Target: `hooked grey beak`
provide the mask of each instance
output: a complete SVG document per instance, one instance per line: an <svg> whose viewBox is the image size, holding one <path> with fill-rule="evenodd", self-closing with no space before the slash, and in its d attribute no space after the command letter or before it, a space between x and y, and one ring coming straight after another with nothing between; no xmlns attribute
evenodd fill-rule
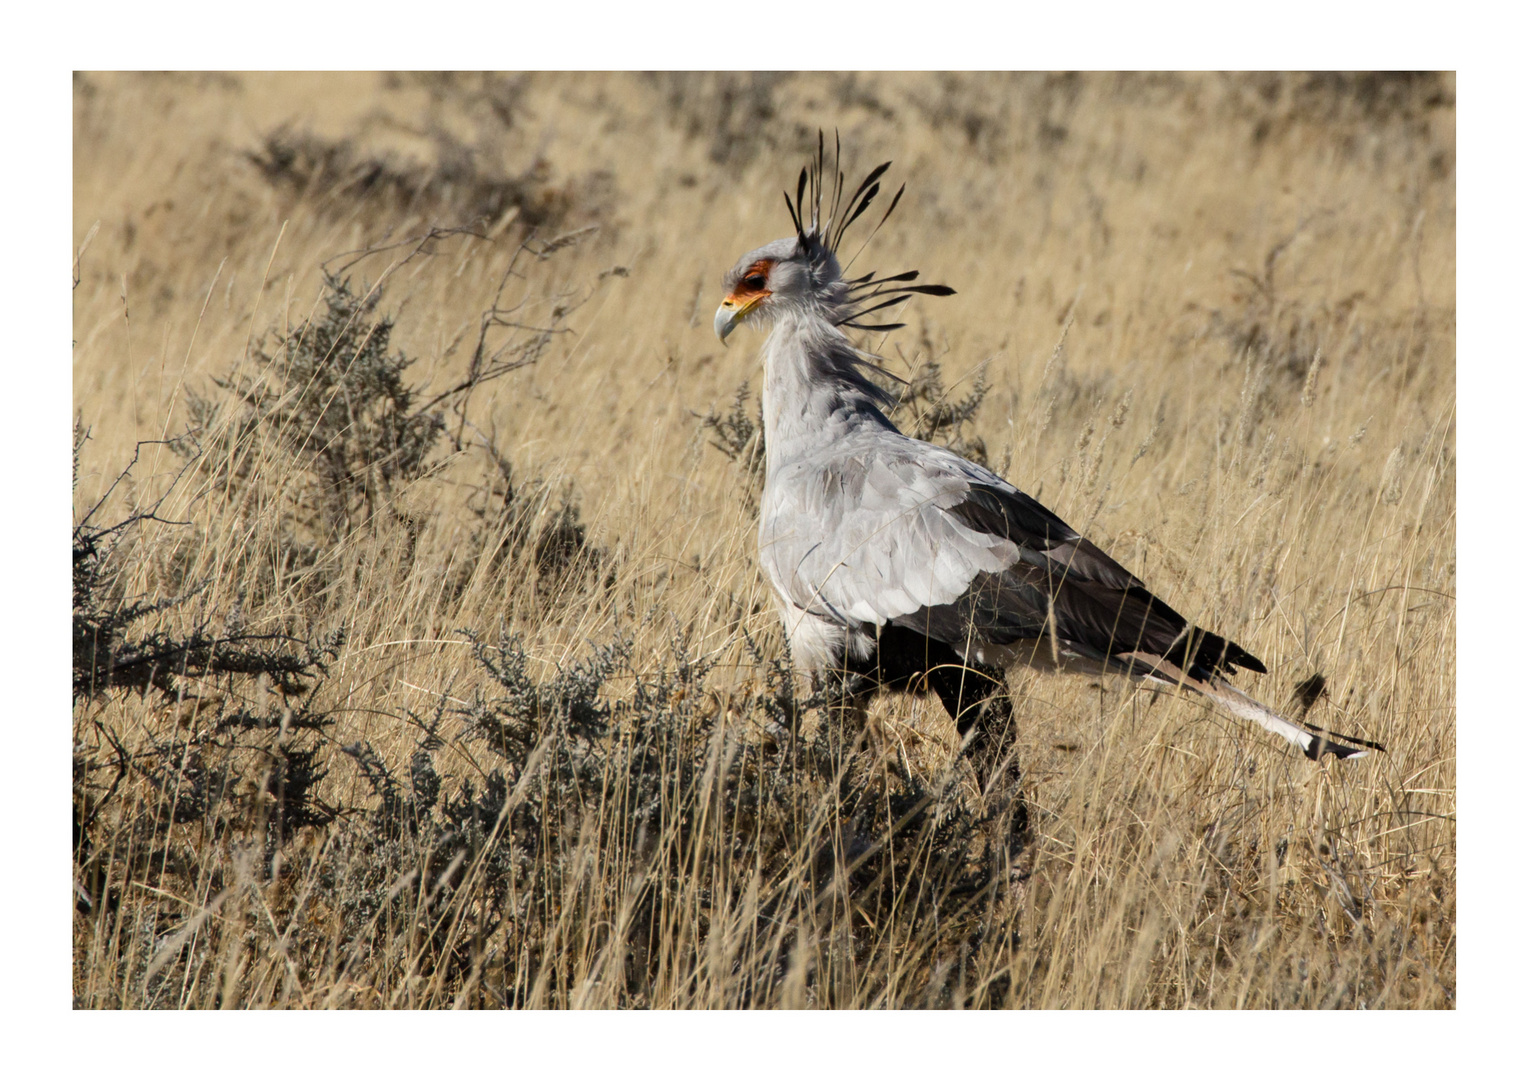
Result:
<svg viewBox="0 0 1528 1080"><path fill-rule="evenodd" d="M724 301L715 314L714 329L718 340L725 346L727 337L735 328L737 324L739 309L729 301Z"/></svg>
<svg viewBox="0 0 1528 1080"><path fill-rule="evenodd" d="M768 292L755 292L740 300L736 295L728 295L717 310L713 325L718 338L725 346L727 336L740 324L747 315L770 295Z"/></svg>

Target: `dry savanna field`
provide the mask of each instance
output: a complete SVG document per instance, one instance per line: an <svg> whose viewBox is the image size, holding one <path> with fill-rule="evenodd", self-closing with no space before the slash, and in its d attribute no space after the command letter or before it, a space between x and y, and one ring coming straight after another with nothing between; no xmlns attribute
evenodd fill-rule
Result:
<svg viewBox="0 0 1528 1080"><path fill-rule="evenodd" d="M76 1007L1368 1007L1452 1008L1455 994L1455 119L1452 75L78 75L74 78L74 1000ZM907 304L907 328L864 340L902 380L899 425L983 461L1082 530L1186 616L1236 639L1269 665L1240 686L1311 723L1385 743L1388 753L1315 764L1275 737L1184 696L1078 677L1015 675L1009 768L978 770L936 700L885 695L858 721L832 713L792 671L755 552L760 337L743 330L722 350L710 328L723 273L741 253L791 231L783 201L821 128L841 133L850 181L885 159L906 195L854 268L918 271L958 293Z"/></svg>

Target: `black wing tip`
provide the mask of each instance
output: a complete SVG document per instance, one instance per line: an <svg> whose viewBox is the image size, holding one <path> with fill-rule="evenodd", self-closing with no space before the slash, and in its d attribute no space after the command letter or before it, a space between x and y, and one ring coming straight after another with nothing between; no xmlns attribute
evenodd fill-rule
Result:
<svg viewBox="0 0 1528 1080"><path fill-rule="evenodd" d="M1237 666L1258 674L1268 674L1268 669L1264 663L1254 656L1239 647L1233 644L1227 649L1226 663Z"/></svg>
<svg viewBox="0 0 1528 1080"><path fill-rule="evenodd" d="M1244 648L1232 641L1198 627L1190 627L1188 636L1193 642L1191 658L1185 656L1187 650L1182 648L1168 653L1166 657L1183 666L1183 659L1189 658L1188 671L1197 678L1234 675L1238 668L1260 674L1268 674L1268 669L1263 662ZM1153 596L1152 603L1164 613L1176 619L1182 619L1159 599Z"/></svg>

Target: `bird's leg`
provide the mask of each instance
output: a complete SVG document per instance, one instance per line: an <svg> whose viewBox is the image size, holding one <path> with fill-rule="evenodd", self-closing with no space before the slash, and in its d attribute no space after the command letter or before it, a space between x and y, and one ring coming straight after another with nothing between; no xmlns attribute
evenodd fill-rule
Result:
<svg viewBox="0 0 1528 1080"><path fill-rule="evenodd" d="M868 703L877 686L876 682L865 674L841 667L831 669L813 677L814 696L818 697L825 712L843 724L862 723L868 714Z"/></svg>
<svg viewBox="0 0 1528 1080"><path fill-rule="evenodd" d="M1012 714L1012 708L1001 669L981 665L963 664L944 664L933 668L927 672L928 682L936 692L963 738L975 727L975 740L997 740L1005 734Z"/></svg>
<svg viewBox="0 0 1528 1080"><path fill-rule="evenodd" d="M998 816L1007 818L1010 844L1021 846L1027 836L1028 822L1027 806L1020 787L1022 774L1012 747L1012 704L1001 669L982 665L941 665L928 673L928 678L963 737L963 751L971 761L981 788L987 796L1001 800Z"/></svg>
<svg viewBox="0 0 1528 1080"><path fill-rule="evenodd" d="M845 668L835 668L813 676L813 693L821 696L825 703L838 707L843 707L856 703L863 703L872 695L877 686L875 680L862 673Z"/></svg>

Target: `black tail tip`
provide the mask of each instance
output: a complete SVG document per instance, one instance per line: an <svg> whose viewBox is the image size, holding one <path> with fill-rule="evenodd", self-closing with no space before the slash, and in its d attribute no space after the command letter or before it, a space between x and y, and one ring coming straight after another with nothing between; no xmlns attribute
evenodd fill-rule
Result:
<svg viewBox="0 0 1528 1080"><path fill-rule="evenodd" d="M1314 737L1304 751L1307 757L1318 762L1323 754L1330 753L1334 755L1340 760L1356 756L1363 756L1371 750L1386 752L1386 747L1377 742L1345 736L1339 736L1328 733L1314 733ZM1343 742L1333 741L1341 738ZM1349 742L1356 745L1344 745Z"/></svg>

